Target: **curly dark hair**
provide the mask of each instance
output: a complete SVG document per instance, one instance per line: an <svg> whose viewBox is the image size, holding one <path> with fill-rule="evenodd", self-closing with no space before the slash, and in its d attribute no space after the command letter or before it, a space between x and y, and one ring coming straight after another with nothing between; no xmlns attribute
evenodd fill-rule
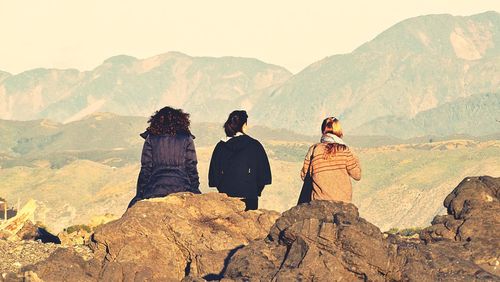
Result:
<svg viewBox="0 0 500 282"><path fill-rule="evenodd" d="M185 134L190 135L194 138L189 129L190 125L189 114L184 112L182 109L175 109L171 107L167 106L157 111L152 115L148 121L150 125L147 129L147 131L153 134L158 135L168 135Z"/></svg>

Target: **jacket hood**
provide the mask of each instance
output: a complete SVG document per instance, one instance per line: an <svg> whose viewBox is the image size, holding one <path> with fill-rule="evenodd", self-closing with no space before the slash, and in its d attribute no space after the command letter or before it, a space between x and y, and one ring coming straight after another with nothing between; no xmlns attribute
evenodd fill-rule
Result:
<svg viewBox="0 0 500 282"><path fill-rule="evenodd" d="M231 151L235 152L243 150L251 144L253 139L250 136L246 135L242 135L240 136L233 137L226 141L220 141L221 144L226 148Z"/></svg>

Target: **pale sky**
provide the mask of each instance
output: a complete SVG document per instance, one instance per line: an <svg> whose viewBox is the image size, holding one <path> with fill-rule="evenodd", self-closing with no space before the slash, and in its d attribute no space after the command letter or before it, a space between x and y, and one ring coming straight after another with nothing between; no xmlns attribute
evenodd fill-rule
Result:
<svg viewBox="0 0 500 282"><path fill-rule="evenodd" d="M193 56L232 56L257 58L265 62L280 65L295 73L316 61L331 55L350 52L363 43L370 40L389 27L406 18L429 14L446 13L454 15L471 15L491 10L500 11L500 0L335 0L326 1L219 0L140 1L118 0L0 0L0 69L14 74L37 67L52 68L76 68L80 70L91 70L111 56L123 54L144 58L171 51L178 51Z"/></svg>

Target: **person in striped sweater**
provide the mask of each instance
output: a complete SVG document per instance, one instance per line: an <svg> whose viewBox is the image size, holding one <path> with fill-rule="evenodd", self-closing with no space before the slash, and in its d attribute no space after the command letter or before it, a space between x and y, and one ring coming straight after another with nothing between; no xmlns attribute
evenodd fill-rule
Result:
<svg viewBox="0 0 500 282"><path fill-rule="evenodd" d="M357 181L361 180L361 169L359 160L342 140L343 134L339 120L334 117L328 117L323 122L321 126L322 137L320 143L315 144L310 147L306 155L301 173L301 178L304 179L311 163L311 174L313 182L313 189L311 197L312 200L330 200L348 202L352 202L352 187L350 177Z"/></svg>

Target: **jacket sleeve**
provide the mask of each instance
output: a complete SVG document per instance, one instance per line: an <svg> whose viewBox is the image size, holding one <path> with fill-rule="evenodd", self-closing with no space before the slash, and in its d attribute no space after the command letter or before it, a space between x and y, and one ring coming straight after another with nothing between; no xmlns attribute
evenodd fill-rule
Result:
<svg viewBox="0 0 500 282"><path fill-rule="evenodd" d="M219 185L219 181L220 181L218 172L220 171L219 152L219 144L217 144L212 154L209 167L209 171L208 175L209 181L209 187L218 187Z"/></svg>
<svg viewBox="0 0 500 282"><path fill-rule="evenodd" d="M348 173L354 180L359 181L361 178L361 169L359 161L359 160L349 149L348 156L346 167Z"/></svg>
<svg viewBox="0 0 500 282"><path fill-rule="evenodd" d="M302 180L304 180L305 177L309 168L309 165L311 161L311 157L313 150L313 148L316 146L314 145L312 146L311 146L306 154L303 165L300 175Z"/></svg>
<svg viewBox="0 0 500 282"><path fill-rule="evenodd" d="M271 170L268 158L264 148L262 144L258 143L257 158L257 185L259 188L261 193L264 187L264 186L272 183L272 177Z"/></svg>
<svg viewBox="0 0 500 282"><path fill-rule="evenodd" d="M151 141L149 137L147 137L144 143L141 158L141 167L137 183L137 196L142 197L145 188L150 178L152 171L153 164L152 155L152 150Z"/></svg>
<svg viewBox="0 0 500 282"><path fill-rule="evenodd" d="M196 193L201 193L199 190L199 176L197 168L197 164L198 164L196 152L194 142L192 138L189 138L187 143L186 152L186 164L185 162L187 172L191 186L191 192Z"/></svg>

